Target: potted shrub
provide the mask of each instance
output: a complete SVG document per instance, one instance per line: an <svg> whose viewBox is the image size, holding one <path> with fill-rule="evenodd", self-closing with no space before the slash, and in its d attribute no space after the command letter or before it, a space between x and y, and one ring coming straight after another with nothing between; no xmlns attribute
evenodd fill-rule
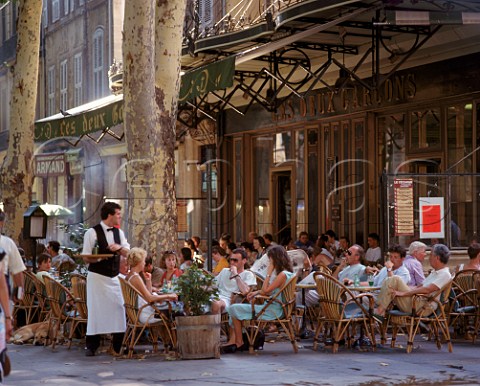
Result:
<svg viewBox="0 0 480 386"><path fill-rule="evenodd" d="M209 306L211 301L218 298L218 290L214 284L214 276L201 269L194 263L184 274L179 277L176 283L177 289L180 299L184 304L185 316L177 316L176 320L178 351L181 358L185 359L220 358L220 326L221 316L209 314Z"/></svg>

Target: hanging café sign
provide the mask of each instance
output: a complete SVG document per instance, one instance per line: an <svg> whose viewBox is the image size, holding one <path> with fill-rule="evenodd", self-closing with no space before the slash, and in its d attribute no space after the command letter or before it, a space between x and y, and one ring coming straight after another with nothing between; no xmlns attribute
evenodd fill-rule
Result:
<svg viewBox="0 0 480 386"><path fill-rule="evenodd" d="M35 141L46 141L53 138L70 137L79 137L123 123L123 93L106 97L49 117L35 121ZM179 102L181 103L212 91L226 88L232 86L235 69L235 59L233 56L228 58L188 72L182 75Z"/></svg>
<svg viewBox="0 0 480 386"><path fill-rule="evenodd" d="M79 137L117 125L123 122L123 95L117 96L110 96L70 110L66 113L59 114L39 120L35 122L35 141L45 141L53 138L64 137Z"/></svg>

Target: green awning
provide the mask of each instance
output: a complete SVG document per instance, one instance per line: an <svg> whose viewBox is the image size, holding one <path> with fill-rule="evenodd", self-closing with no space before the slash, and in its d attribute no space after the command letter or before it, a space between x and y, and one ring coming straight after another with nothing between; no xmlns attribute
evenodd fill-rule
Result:
<svg viewBox="0 0 480 386"><path fill-rule="evenodd" d="M35 141L42 142L53 138L70 137L81 137L123 123L123 94L113 95L70 109L65 112L35 121ZM228 58L194 70L182 75L179 102L184 102L211 91L232 87L235 70L235 56Z"/></svg>
<svg viewBox="0 0 480 386"><path fill-rule="evenodd" d="M235 56L232 56L225 59L218 61L188 72L182 76L181 83L181 88L179 96L179 102L184 102L193 98L207 93L214 90L225 89L232 86L235 72Z"/></svg>
<svg viewBox="0 0 480 386"><path fill-rule="evenodd" d="M123 123L123 95L112 95L71 109L64 113L61 113L35 121L35 141L45 141L53 138L66 137L79 137Z"/></svg>

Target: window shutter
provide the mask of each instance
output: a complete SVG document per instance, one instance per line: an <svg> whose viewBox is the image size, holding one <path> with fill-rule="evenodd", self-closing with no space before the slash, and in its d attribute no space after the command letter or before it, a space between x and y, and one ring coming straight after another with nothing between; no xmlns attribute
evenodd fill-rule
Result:
<svg viewBox="0 0 480 386"><path fill-rule="evenodd" d="M213 16L213 0L200 0L199 7L200 26L200 30L202 33L206 30L212 28L214 23Z"/></svg>

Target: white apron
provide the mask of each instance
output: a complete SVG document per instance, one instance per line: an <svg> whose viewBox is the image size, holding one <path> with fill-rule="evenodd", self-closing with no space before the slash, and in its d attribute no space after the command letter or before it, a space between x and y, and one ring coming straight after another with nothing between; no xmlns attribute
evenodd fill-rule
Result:
<svg viewBox="0 0 480 386"><path fill-rule="evenodd" d="M124 303L120 284L117 276L112 278L89 271L87 281L87 304L88 312L87 335L93 335L111 333L123 333L126 329L126 318L123 303Z"/></svg>

